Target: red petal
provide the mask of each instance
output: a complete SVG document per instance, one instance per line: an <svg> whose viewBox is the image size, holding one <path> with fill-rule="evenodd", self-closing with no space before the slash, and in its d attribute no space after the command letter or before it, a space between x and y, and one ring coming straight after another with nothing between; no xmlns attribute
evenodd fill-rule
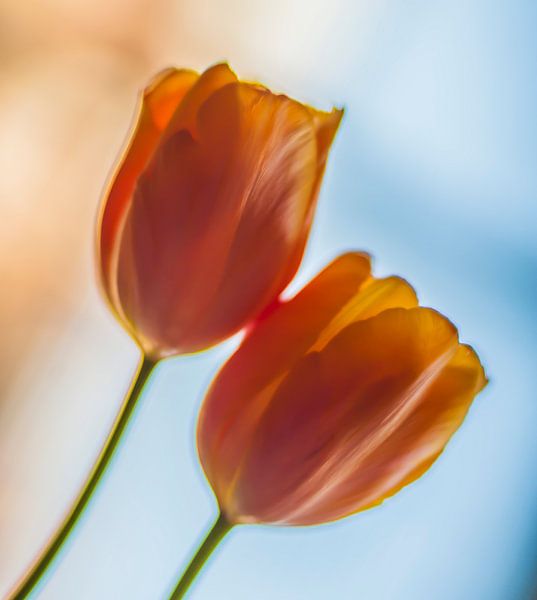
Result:
<svg viewBox="0 0 537 600"><path fill-rule="evenodd" d="M186 70L168 69L155 77L145 90L139 116L128 148L113 179L105 198L99 231L99 246L103 285L110 299L117 309L118 305L116 294L115 269L114 263L117 259L119 233L131 200L136 181L154 152L161 135L179 104L198 77L196 73Z"/></svg>
<svg viewBox="0 0 537 600"><path fill-rule="evenodd" d="M201 460L217 494L224 494L255 430L256 420L270 398L269 393L287 371L293 366L315 341L319 333L353 296L370 274L369 257L355 253L339 257L306 286L295 298L275 308L268 318L258 323L217 377L203 405L198 426L198 443Z"/></svg>
<svg viewBox="0 0 537 600"><path fill-rule="evenodd" d="M122 269L127 274L120 289L121 303L130 319L137 324L139 334L172 353L195 351L216 343L241 328L277 296L287 283L282 277L302 235L315 174L315 141L310 116L303 107L283 97L278 97L243 84L229 84L213 93L199 111L195 139L183 129L162 143L140 180L126 225L122 253Z"/></svg>
<svg viewBox="0 0 537 600"><path fill-rule="evenodd" d="M320 523L334 518L334 495L353 477L364 476L376 481L382 472L382 459L374 470L368 467L374 457L385 457L381 450L393 440L399 440L400 433L422 404L432 386L458 348L455 328L437 312L421 309L394 309L385 311L376 317L349 325L318 355L309 355L289 375L279 388L258 423L246 463L239 473L233 507L240 519L305 524L311 523L314 514ZM429 433L430 422L423 422L424 433ZM458 421L452 424L451 434L458 426ZM438 444L432 450L438 452ZM408 470L400 475L406 477Z"/></svg>

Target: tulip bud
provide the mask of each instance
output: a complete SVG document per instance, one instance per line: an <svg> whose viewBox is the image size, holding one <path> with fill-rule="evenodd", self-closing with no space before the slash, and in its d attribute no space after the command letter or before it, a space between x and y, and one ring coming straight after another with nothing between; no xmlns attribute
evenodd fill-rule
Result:
<svg viewBox="0 0 537 600"><path fill-rule="evenodd" d="M104 291L116 316L151 358L200 351L234 334L258 316L286 287L298 268L308 236L327 155L343 111L320 112L257 85L240 82L226 64L219 64L198 75L191 71L171 69L158 76L145 91L138 122L129 147L106 195L101 221L99 245L101 277Z"/></svg>
<svg viewBox="0 0 537 600"><path fill-rule="evenodd" d="M424 473L436 459L463 420L476 394L486 385L486 378L476 353L469 347L459 343L456 327L436 311L419 307L414 291L405 281L396 277L376 279L371 276L368 256L356 253L339 257L292 299L277 306L252 328L245 340L216 377L203 404L198 425L198 447L202 465L218 499L224 518L230 523L265 523L295 525L309 525L332 521L376 505Z"/></svg>

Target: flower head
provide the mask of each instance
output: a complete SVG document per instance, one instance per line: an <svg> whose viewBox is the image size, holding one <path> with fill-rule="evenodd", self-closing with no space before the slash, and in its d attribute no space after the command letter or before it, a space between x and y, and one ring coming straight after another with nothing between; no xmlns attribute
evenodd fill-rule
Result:
<svg viewBox="0 0 537 600"><path fill-rule="evenodd" d="M469 347L459 343L456 327L436 311L419 307L413 289L400 277L372 278L368 256L352 252L335 260L294 298L279 305L255 326L215 379L203 404L198 429L198 444L201 461L224 514L231 524L248 522L308 525L335 520L378 504L421 475L433 463L462 422L475 395L485 386L486 378L476 353Z"/></svg>
<svg viewBox="0 0 537 600"><path fill-rule="evenodd" d="M100 271L103 287L115 314L147 353L156 357L202 350L240 330L276 299L292 278L299 265L310 228L327 155L343 112L336 110L325 114L255 84L240 82L226 64L218 64L199 75L191 71L170 69L160 74L145 90L138 121L129 147L106 195L99 234Z"/></svg>

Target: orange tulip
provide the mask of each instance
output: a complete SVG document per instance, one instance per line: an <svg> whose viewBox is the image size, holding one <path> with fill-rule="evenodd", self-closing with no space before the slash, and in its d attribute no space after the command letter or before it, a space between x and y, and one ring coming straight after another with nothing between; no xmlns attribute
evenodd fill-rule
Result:
<svg viewBox="0 0 537 600"><path fill-rule="evenodd" d="M277 306L256 324L213 382L200 413L198 444L201 462L217 497L224 518L229 524L258 523L309 525L332 521L376 505L422 475L434 462L464 418L474 397L487 384L484 372L475 351L459 342L456 328L435 310L419 307L413 290L402 278L377 279L371 276L368 256L352 252L335 260L294 298Z"/></svg>
<svg viewBox="0 0 537 600"><path fill-rule="evenodd" d="M106 196L101 220L99 245L101 277L105 293L118 318L151 358L203 350L243 328L280 294L293 277L299 265L308 236L327 155L342 116L342 111L320 112L281 95L276 95L259 85L240 82L226 64L219 64L199 75L191 71L170 69L157 76L144 92L141 110L131 143Z"/></svg>

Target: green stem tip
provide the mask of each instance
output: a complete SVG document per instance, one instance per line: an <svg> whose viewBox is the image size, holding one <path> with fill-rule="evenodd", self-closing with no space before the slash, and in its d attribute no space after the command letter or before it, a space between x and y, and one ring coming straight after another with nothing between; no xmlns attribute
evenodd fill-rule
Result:
<svg viewBox="0 0 537 600"><path fill-rule="evenodd" d="M169 600L179 600L183 598L201 570L206 562L223 539L233 526L233 524L229 523L224 516L220 513L214 524L201 544L183 573L173 591L169 597Z"/></svg>

